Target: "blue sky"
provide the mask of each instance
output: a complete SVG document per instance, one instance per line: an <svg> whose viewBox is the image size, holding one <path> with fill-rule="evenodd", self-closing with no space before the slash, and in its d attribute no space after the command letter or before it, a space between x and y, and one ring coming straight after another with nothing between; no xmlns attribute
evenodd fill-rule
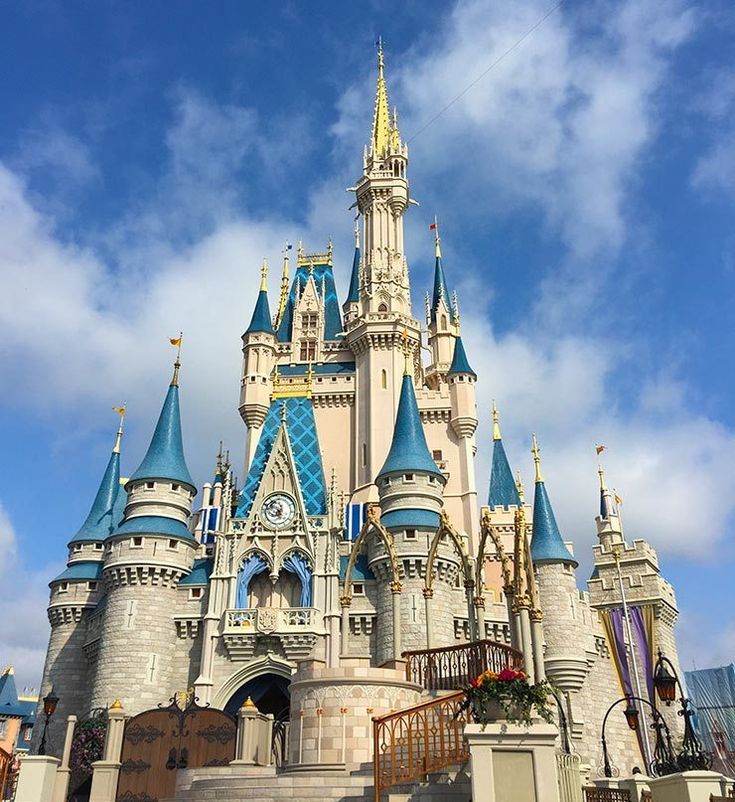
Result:
<svg viewBox="0 0 735 802"><path fill-rule="evenodd" d="M130 474L141 459L167 384L172 354L166 337L185 330L181 394L188 461L198 484L209 478L220 437L241 462L244 430L237 414L239 337L250 316L263 256L278 267L283 242L303 240L314 251L334 237L338 288L345 294L352 239L351 198L344 191L359 175L373 107L376 35L384 36L390 96L409 144L411 192L420 202L405 220L416 315L420 316L433 262L428 222L439 215L449 284L459 292L463 335L479 381L478 479L484 494L489 466L488 407L497 398L510 462L531 482L530 431L539 434L548 488L565 537L573 540L585 580L597 503L594 443L604 442L608 479L624 499L626 537L650 539L679 595L684 666L731 662L735 648L732 608L735 419L732 378L735 283L735 74L728 59L735 36L735 8L726 0L697 4L676 0L565 1L544 23L433 122L425 125L553 7L551 2L369 3L28 3L2 6L0 19L0 275L4 292L0 309L0 600L6 611L0 658L16 664L20 685L37 685L47 636L46 583L64 565L65 545L85 517L111 447L115 424L112 405L130 404L122 467Z"/></svg>

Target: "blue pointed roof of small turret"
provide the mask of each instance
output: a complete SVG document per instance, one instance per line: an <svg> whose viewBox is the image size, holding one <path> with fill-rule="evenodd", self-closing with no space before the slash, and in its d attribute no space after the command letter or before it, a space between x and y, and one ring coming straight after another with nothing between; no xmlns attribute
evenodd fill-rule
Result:
<svg viewBox="0 0 735 802"><path fill-rule="evenodd" d="M436 312L438 308L440 300L443 298L447 308L451 310L450 298L444 271L443 269L441 253L437 247L437 253L435 259L435 264L434 279L431 310L431 320L433 323L436 319Z"/></svg>
<svg viewBox="0 0 735 802"><path fill-rule="evenodd" d="M359 230L356 226L355 233L355 249L352 266L350 283L346 303L355 303L359 301L360 279L360 258L361 256L359 242Z"/></svg>
<svg viewBox="0 0 735 802"><path fill-rule="evenodd" d="M472 375L476 380L477 376L469 364L466 354L461 336L458 334L455 339L455 344L452 362L448 371L448 375L458 374L462 373Z"/></svg>
<svg viewBox="0 0 735 802"><path fill-rule="evenodd" d="M180 416L178 376L179 364L177 360L173 379L169 388L147 452L141 464L131 477L130 482L145 479L166 479L187 484L194 488L195 486L185 461Z"/></svg>
<svg viewBox="0 0 735 802"><path fill-rule="evenodd" d="M531 556L534 564L544 564L565 563L577 567L578 563L573 557L562 538L540 470L537 452L535 456L537 468L533 516L533 531L531 545Z"/></svg>
<svg viewBox="0 0 735 802"><path fill-rule="evenodd" d="M513 476L503 444L500 432L497 409L493 401L493 451L488 500L489 507L508 507L512 505L520 507L521 503L517 486Z"/></svg>
<svg viewBox="0 0 735 802"><path fill-rule="evenodd" d="M271 315L269 306L267 290L263 280L258 294L253 314L249 325L245 333L253 333L260 332L264 333L275 334L272 323Z"/></svg>
<svg viewBox="0 0 735 802"><path fill-rule="evenodd" d="M122 516L117 501L119 496L125 493L120 486L120 462L119 437L115 445L91 508L85 521L69 543L100 541L104 541L118 524Z"/></svg>
<svg viewBox="0 0 735 802"><path fill-rule="evenodd" d="M390 450L378 477L397 472L424 472L443 478L429 451L421 422L416 399L412 376L404 373L401 389L398 408Z"/></svg>

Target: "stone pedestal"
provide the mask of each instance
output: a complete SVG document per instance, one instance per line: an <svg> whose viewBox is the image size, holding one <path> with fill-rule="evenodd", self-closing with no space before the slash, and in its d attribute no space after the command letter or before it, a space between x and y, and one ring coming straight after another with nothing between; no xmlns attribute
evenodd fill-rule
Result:
<svg viewBox="0 0 735 802"><path fill-rule="evenodd" d="M272 739L274 715L260 713L254 703L249 698L238 712L238 722L236 752L235 760L230 765L270 766L272 761Z"/></svg>
<svg viewBox="0 0 735 802"><path fill-rule="evenodd" d="M93 772L90 796L90 802L115 802L120 768L125 719L125 715L122 705L116 701L108 711L108 725L103 760L94 762L92 766Z"/></svg>
<svg viewBox="0 0 735 802"><path fill-rule="evenodd" d="M642 774L635 774L630 778L619 780L619 789L629 791L631 802L640 802L643 792L650 790L650 778Z"/></svg>
<svg viewBox="0 0 735 802"><path fill-rule="evenodd" d="M53 798L57 769L60 764L60 759L45 755L27 755L22 760L15 797L15 802L53 802Z"/></svg>
<svg viewBox="0 0 735 802"><path fill-rule="evenodd" d="M715 772L705 771L689 771L657 778L651 778L649 782L653 802L709 802L710 794L718 796L721 792L721 775Z"/></svg>
<svg viewBox="0 0 735 802"><path fill-rule="evenodd" d="M70 714L67 718L67 725L61 763L60 767L57 770L53 798L53 802L66 802L67 797L71 771L69 765L70 756L77 716Z"/></svg>
<svg viewBox="0 0 735 802"><path fill-rule="evenodd" d="M528 727L500 722L485 724L467 724L464 733L470 747L473 802L559 802L555 741L559 732L553 724L535 723Z"/></svg>

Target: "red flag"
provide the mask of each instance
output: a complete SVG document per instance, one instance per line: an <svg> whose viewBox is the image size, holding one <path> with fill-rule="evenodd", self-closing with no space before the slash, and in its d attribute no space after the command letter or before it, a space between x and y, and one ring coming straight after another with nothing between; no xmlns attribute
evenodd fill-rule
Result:
<svg viewBox="0 0 735 802"><path fill-rule="evenodd" d="M435 223L433 223L429 225L429 229L432 230L436 230L437 226L437 224Z"/></svg>

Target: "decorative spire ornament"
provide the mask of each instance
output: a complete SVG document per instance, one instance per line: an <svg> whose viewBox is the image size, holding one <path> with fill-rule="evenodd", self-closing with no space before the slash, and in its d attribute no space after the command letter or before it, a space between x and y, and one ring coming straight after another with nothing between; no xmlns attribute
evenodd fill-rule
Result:
<svg viewBox="0 0 735 802"><path fill-rule="evenodd" d="M532 433L532 446L531 453L532 451L535 467L535 481L538 483L544 481L541 471L540 458L540 450L535 433Z"/></svg>

